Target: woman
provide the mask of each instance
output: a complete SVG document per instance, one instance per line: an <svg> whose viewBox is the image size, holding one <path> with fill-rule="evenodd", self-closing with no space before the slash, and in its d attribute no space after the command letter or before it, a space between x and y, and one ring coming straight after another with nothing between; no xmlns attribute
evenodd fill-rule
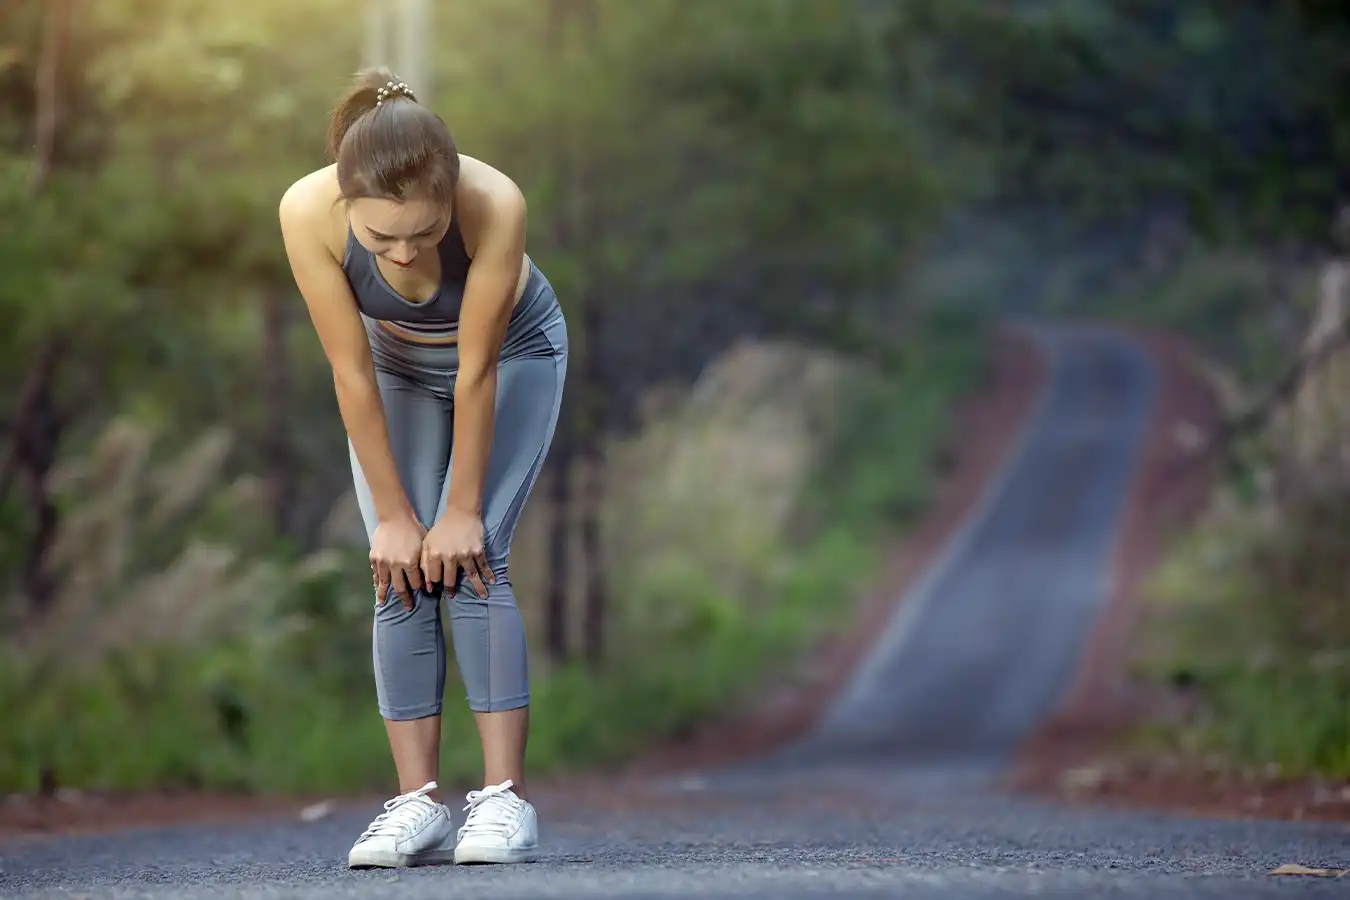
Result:
<svg viewBox="0 0 1350 900"><path fill-rule="evenodd" d="M286 253L332 371L370 551L375 597L373 649L376 691L401 789L349 851L350 867L533 861L537 850L537 817L525 794L523 773L529 701L525 632L507 570L512 533L550 445L562 397L568 347L565 321L550 283L525 255L526 203L511 179L478 160L459 155L445 123L385 69L361 71L333 114L328 148L336 163L303 177L286 191L278 209ZM439 608L443 590L449 601L453 649L481 740L486 788L469 793L466 823L456 831L436 789L446 655Z"/></svg>

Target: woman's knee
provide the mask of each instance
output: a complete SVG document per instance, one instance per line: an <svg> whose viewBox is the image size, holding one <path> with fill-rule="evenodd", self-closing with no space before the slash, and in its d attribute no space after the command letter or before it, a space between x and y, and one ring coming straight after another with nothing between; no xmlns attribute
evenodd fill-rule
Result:
<svg viewBox="0 0 1350 900"><path fill-rule="evenodd" d="M509 575L509 567L503 562L498 564L491 564L493 579L490 583L485 580L484 584L488 592L487 597L480 597L465 576L461 573L455 594L450 599L455 608L462 604L472 606L499 605L516 606L516 599Z"/></svg>
<svg viewBox="0 0 1350 900"><path fill-rule="evenodd" d="M439 619L439 600L423 590L414 590L410 592L413 603L411 610L405 606L402 599L392 586L387 591L383 603L375 608L375 628L399 628L424 623L428 619Z"/></svg>
<svg viewBox="0 0 1350 900"><path fill-rule="evenodd" d="M471 710L478 712L496 712L528 706L530 701L526 635L523 621L505 565L494 569L498 579L487 586L487 596L481 597L463 580L453 599L450 610L451 623L459 669Z"/></svg>
<svg viewBox="0 0 1350 900"><path fill-rule="evenodd" d="M407 609L396 596L391 596L375 612L373 636L373 661L379 707L384 718L393 721L411 720L438 714L441 709L444 686L445 650L439 611L439 601L418 590L415 595L413 609Z"/></svg>

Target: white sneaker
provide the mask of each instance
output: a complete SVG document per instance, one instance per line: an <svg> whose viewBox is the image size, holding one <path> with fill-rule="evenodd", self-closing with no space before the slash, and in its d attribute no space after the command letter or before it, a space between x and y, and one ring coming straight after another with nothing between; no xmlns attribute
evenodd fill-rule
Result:
<svg viewBox="0 0 1350 900"><path fill-rule="evenodd" d="M446 807L429 799L426 795L438 786L434 780L419 789L393 798L384 804L385 811L376 817L349 851L349 868L388 867L402 867L454 861L454 850L451 842L454 831L450 814Z"/></svg>
<svg viewBox="0 0 1350 900"><path fill-rule="evenodd" d="M523 863L535 861L538 847L538 821L534 807L511 791L512 782L508 780L501 784L488 787L481 791L473 791L466 795L468 816L464 825L459 829L454 858L456 864L483 863Z"/></svg>

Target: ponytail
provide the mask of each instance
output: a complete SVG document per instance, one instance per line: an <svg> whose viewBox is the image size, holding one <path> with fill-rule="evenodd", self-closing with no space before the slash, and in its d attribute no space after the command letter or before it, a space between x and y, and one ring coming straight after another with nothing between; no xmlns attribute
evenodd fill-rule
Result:
<svg viewBox="0 0 1350 900"><path fill-rule="evenodd" d="M459 154L445 122L431 110L418 103L412 90L383 66L359 70L332 112L327 139L328 154L337 164L338 181L344 199L349 201L365 197L405 200L412 192L449 206L459 177Z"/></svg>

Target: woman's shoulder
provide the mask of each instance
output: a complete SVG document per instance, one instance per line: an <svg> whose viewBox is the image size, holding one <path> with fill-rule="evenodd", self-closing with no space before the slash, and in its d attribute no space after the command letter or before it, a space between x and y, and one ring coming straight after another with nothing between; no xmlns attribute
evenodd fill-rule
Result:
<svg viewBox="0 0 1350 900"><path fill-rule="evenodd" d="M333 257L340 263L345 253L346 235L346 221L341 203L335 165L330 165L304 175L293 183L284 191L278 206L282 229L293 237L321 242Z"/></svg>
<svg viewBox="0 0 1350 900"><path fill-rule="evenodd" d="M456 193L458 210L457 214L466 243L476 243L483 230L517 214L523 214L524 200L522 191L509 176L483 161L461 154L460 180Z"/></svg>

